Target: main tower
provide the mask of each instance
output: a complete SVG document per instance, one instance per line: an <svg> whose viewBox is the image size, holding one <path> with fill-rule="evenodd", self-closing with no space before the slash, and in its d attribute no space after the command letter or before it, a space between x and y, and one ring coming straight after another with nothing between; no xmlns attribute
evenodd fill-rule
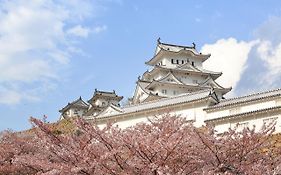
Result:
<svg viewBox="0 0 281 175"><path fill-rule="evenodd" d="M141 76L138 79L134 95L132 99L132 103L135 104L141 103L158 99L176 96L178 95L191 93L197 91L208 89L212 89L216 93L218 101L219 100L224 97L222 96L231 90L231 88L224 88L214 81L223 74L220 72L216 72L204 69L203 66L203 62L207 60L211 55L209 54L205 55L200 53L196 50L196 46L193 42L193 46L186 46L170 44L165 43L161 42L159 37L157 44L154 56L150 60L146 62L147 65L152 66L151 70L147 71Z"/></svg>

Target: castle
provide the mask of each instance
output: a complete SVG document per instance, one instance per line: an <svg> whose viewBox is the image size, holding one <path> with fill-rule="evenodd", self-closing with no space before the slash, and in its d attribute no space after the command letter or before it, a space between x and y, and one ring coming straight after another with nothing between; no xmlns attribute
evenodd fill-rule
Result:
<svg viewBox="0 0 281 175"><path fill-rule="evenodd" d="M277 89L269 91L227 99L223 98L225 94L231 91L231 87L223 87L216 82L216 79L222 75L222 73L204 69L203 62L210 58L210 54L205 55L197 51L194 43L190 46L185 46L163 43L158 38L155 54L146 64L152 67L149 71L144 72L142 76L138 77L135 90L133 97L129 101L129 105L120 107L120 102L124 97L116 95L115 91L109 92L100 91L96 89L92 98L87 103L80 98L68 104L60 110L61 118L67 118L77 116L83 117L88 120L95 120L101 125L105 124L108 120L114 121L122 128L128 127L140 122L146 122L148 117L157 115L169 112L184 117L198 127L210 123L214 125L216 130L220 132L226 131L229 128L235 126L239 128L250 127L254 125L257 127L273 122L277 122L276 127L276 132L281 132L281 89Z"/></svg>

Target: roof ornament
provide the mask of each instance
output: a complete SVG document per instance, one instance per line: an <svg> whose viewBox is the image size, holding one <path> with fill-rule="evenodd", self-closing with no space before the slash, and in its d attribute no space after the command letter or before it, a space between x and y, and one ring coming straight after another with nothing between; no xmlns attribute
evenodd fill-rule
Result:
<svg viewBox="0 0 281 175"><path fill-rule="evenodd" d="M82 100L82 97L80 95L79 100Z"/></svg>
<svg viewBox="0 0 281 175"><path fill-rule="evenodd" d="M115 94L115 90L113 90L114 95Z"/></svg>
<svg viewBox="0 0 281 175"><path fill-rule="evenodd" d="M196 44L194 42L192 43L194 50L196 48Z"/></svg>
<svg viewBox="0 0 281 175"><path fill-rule="evenodd" d="M95 88L95 92L97 92L97 88Z"/></svg>
<svg viewBox="0 0 281 175"><path fill-rule="evenodd" d="M161 40L160 42L161 39L160 36L157 40L158 44L161 44Z"/></svg>
<svg viewBox="0 0 281 175"><path fill-rule="evenodd" d="M141 80L141 76L138 76L138 80Z"/></svg>

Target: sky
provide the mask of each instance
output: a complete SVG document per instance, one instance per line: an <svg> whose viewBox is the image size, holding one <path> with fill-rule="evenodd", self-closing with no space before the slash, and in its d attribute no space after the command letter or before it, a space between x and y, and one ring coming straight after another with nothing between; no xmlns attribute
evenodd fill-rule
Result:
<svg viewBox="0 0 281 175"><path fill-rule="evenodd" d="M203 64L205 68L215 71L222 71L223 75L217 80L222 86L234 88L227 97L233 97L281 87L281 1L277 0L241 0L231 1L215 0L211 1L201 0L177 0L173 1L163 0L42 0L0 0L0 130L9 129L17 131L30 128L29 120L30 116L41 118L46 115L51 123L59 119L59 110L70 102L75 100L81 96L86 102L93 94L95 89L110 91L114 90L125 98L132 97L137 77L150 68L144 62L153 57L158 37L161 37L161 42L191 46L195 41L197 50L205 54L211 53L211 57Z"/></svg>

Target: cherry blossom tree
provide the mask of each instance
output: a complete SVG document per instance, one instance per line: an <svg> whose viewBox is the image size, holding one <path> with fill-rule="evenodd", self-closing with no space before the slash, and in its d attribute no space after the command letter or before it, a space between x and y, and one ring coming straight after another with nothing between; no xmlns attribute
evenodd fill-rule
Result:
<svg viewBox="0 0 281 175"><path fill-rule="evenodd" d="M46 175L51 174L117 174L144 174L148 175L175 174L210 175L217 174L242 175L253 174L257 175L266 174L270 175L277 174L281 158L280 147L277 143L279 139L272 139L271 135L274 131L274 125L265 126L260 130L246 128L243 130L231 129L227 132L219 134L210 126L200 128L196 128L183 117L168 114L151 118L148 123L140 123L135 126L124 129L120 129L117 124L109 123L104 127L100 127L94 122L90 123L80 118L71 120L71 124L72 128L71 132L66 132L57 127L37 119L31 118L34 128L29 131L19 133L7 132L2 132L0 140L0 174L42 174Z"/></svg>

